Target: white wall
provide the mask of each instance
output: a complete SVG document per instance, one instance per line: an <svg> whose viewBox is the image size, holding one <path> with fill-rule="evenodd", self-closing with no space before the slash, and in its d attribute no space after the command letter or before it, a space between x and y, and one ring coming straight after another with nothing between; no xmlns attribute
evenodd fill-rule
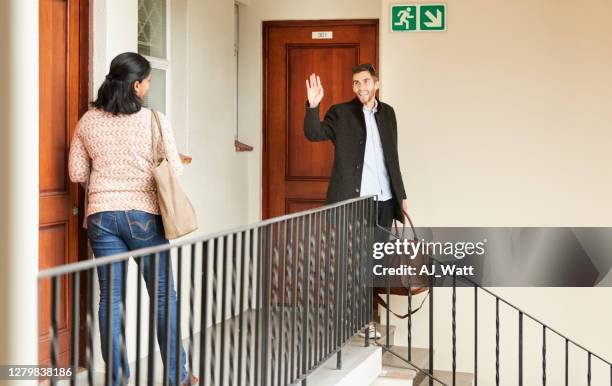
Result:
<svg viewBox="0 0 612 386"><path fill-rule="evenodd" d="M388 20L390 0L385 0L382 7L381 38L382 98L396 107L399 123L400 159L411 209L415 221L422 226L608 226L612 224L612 207L609 203L612 184L607 172L612 166L607 144L612 140L610 125L612 121L612 80L608 74L612 59L612 28L605 18L612 10L610 1L589 0L576 7L572 3L553 1L448 1L448 31L443 33L390 33Z"/></svg>
<svg viewBox="0 0 612 386"><path fill-rule="evenodd" d="M176 136L186 136L186 151L193 156L193 164L187 167L182 180L197 210L201 227L199 234L209 233L247 223L248 201L247 180L249 159L247 154L235 152L234 147L236 107L236 87L234 63L234 6L232 1L222 0L187 0L185 23L187 27L183 59L176 55L173 59L179 65L186 69L187 118L185 127L175 127ZM186 60L186 65L181 64L181 60Z"/></svg>
<svg viewBox="0 0 612 386"><path fill-rule="evenodd" d="M93 91L94 99L97 94L97 90L104 80L105 75L107 74L112 60L118 54L129 51L133 52L137 52L137 34L138 0L93 0L92 5L92 39L93 43L92 52Z"/></svg>
<svg viewBox="0 0 612 386"><path fill-rule="evenodd" d="M38 114L38 4L13 0L0 2L0 49L2 53L0 60L0 134L0 242L0 332L0 364L33 365L38 363L38 285L36 276L38 271ZM36 384L35 381L18 382L5 380L2 384Z"/></svg>

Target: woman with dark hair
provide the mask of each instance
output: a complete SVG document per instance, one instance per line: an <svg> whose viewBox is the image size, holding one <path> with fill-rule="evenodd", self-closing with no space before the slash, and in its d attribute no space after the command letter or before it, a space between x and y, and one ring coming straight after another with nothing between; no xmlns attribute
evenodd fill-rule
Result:
<svg viewBox="0 0 612 386"><path fill-rule="evenodd" d="M144 96L148 91L151 80L151 65L142 55L128 52L118 55L111 63L109 72L98 91L97 99L92 103L92 109L85 113L78 123L71 145L69 157L69 175L72 182L87 183L88 189L86 213L88 236L94 254L97 258L168 243L164 233L152 170L154 166L153 153L153 135L158 146L157 152L159 156L166 156L176 174L182 174L182 165L168 121L163 114L159 113L161 128L151 133L152 111L142 106ZM99 326L104 360L108 361L110 355L113 384L126 384L130 374L126 351L122 352L121 329L122 295L124 283L121 263L113 263L112 267L111 284L108 279L108 267L97 268L100 287ZM170 384L174 384L177 367L180 372L181 384L197 384L197 378L186 380L185 353L182 347L180 358L176 357L177 334L176 315L176 296L172 272L166 278L166 264L170 263L168 253L159 255L157 271L157 339L163 354L165 354L166 307L169 307L170 338L167 364ZM150 292L154 260L149 256L138 259L137 264L142 264L143 277ZM107 307L112 307L112 321L107 320ZM105 336L109 322L112 329L111 337ZM112 290L111 299L107 297L109 284ZM166 299L168 285L170 297Z"/></svg>

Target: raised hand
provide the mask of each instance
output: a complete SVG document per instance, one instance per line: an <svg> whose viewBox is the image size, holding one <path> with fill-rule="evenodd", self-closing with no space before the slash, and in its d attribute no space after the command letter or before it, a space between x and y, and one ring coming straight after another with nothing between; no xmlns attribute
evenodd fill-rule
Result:
<svg viewBox="0 0 612 386"><path fill-rule="evenodd" d="M313 73L310 75L309 79L306 80L307 96L310 108L313 108L318 106L324 95L324 91L320 81L320 77Z"/></svg>

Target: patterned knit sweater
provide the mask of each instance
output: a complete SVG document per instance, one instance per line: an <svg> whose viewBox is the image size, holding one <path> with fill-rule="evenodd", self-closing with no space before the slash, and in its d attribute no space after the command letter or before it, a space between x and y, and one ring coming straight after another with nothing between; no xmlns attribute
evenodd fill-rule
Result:
<svg viewBox="0 0 612 386"><path fill-rule="evenodd" d="M68 163L70 179L74 182L85 183L89 178L87 207L85 217L98 212L135 209L154 214L160 213L152 170L154 166L153 159L151 127L152 111L143 107L138 113L116 116L99 109L90 109L79 121L71 144ZM155 131L159 157L166 156L172 168L177 175L181 174L183 169L172 132L165 116L159 112L163 142L159 137L159 130Z"/></svg>

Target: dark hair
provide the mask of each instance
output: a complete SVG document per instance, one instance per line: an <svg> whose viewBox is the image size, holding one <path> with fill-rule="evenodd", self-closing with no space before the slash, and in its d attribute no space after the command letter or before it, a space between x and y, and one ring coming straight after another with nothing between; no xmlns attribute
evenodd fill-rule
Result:
<svg viewBox="0 0 612 386"><path fill-rule="evenodd" d="M115 115L124 114L132 114L138 112L142 107L142 101L136 94L134 87L134 83L138 81L142 82L151 72L151 66L148 60L141 55L131 52L127 52L118 55L111 62L109 72L104 81L98 90L97 99L92 102L92 106L99 108Z"/></svg>
<svg viewBox="0 0 612 386"><path fill-rule="evenodd" d="M354 74L366 71L368 71L372 77L376 80L378 80L378 75L373 65L369 63L364 63L353 67L352 69L352 73Z"/></svg>

